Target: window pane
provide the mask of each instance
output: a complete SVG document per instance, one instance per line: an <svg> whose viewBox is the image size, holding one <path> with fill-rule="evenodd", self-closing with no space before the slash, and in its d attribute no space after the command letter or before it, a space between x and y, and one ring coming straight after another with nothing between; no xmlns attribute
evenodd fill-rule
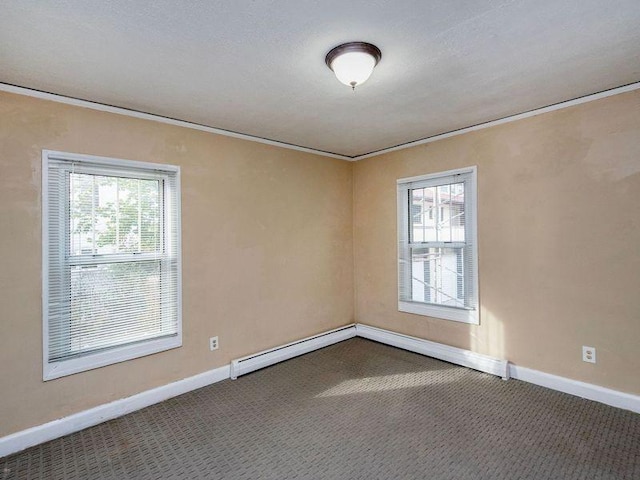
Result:
<svg viewBox="0 0 640 480"><path fill-rule="evenodd" d="M435 206L435 188L422 188L411 190L412 211L419 211L420 215L413 214L410 222L411 228L412 242L436 241L437 237L436 230L436 224L435 220L436 216L434 212Z"/></svg>
<svg viewBox="0 0 640 480"><path fill-rule="evenodd" d="M463 308L466 307L465 292L465 273L464 248L417 248L412 250L411 260L412 264L411 273L411 296L408 300Z"/></svg>
<svg viewBox="0 0 640 480"><path fill-rule="evenodd" d="M162 315L162 309L173 306L162 302L161 279L162 262L159 260L76 266L70 267L70 303L69 322L51 330L51 348L50 359L67 357L103 348L121 345L159 336L175 334L177 322L175 315Z"/></svg>
<svg viewBox="0 0 640 480"><path fill-rule="evenodd" d="M70 178L70 255L92 254L139 253L157 252L161 250L161 194L160 181L153 180L71 173Z"/></svg>
<svg viewBox="0 0 640 480"><path fill-rule="evenodd" d="M415 224L421 225L423 224L423 220L422 205L419 203L413 203L411 207L412 222Z"/></svg>
<svg viewBox="0 0 640 480"><path fill-rule="evenodd" d="M441 242L465 242L465 234L464 205L465 198L464 183L455 183L411 190L412 217L410 222L412 235L411 242L415 243L436 241ZM415 211L419 208L421 209L420 215L415 215Z"/></svg>

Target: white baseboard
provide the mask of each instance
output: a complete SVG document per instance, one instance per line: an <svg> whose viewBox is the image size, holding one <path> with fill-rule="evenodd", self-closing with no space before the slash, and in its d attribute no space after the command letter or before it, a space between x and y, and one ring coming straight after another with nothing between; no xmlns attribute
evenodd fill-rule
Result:
<svg viewBox="0 0 640 480"><path fill-rule="evenodd" d="M182 394L220 381L229 378L229 366L224 366L200 374L102 405L65 417L0 438L0 458L25 449L81 430L124 415Z"/></svg>
<svg viewBox="0 0 640 480"><path fill-rule="evenodd" d="M640 396L625 393L591 384L581 382L510 364L506 361L465 350L361 324L355 324L331 331L236 360L234 364L221 367L122 399L87 410L0 438L0 458L121 416L193 390L239 375L336 343L358 336L502 377L513 378L603 403L612 406L640 413Z"/></svg>
<svg viewBox="0 0 640 480"><path fill-rule="evenodd" d="M607 405L640 413L640 396L626 393L603 387L542 372L528 368L511 364L506 361L414 337L407 336L386 330L361 324L356 324L357 336L376 341L414 352L496 375L506 379L510 377L516 379L602 403Z"/></svg>
<svg viewBox="0 0 640 480"><path fill-rule="evenodd" d="M310 337L275 348L267 350L235 360L231 361L230 377L235 380L237 377L254 371L289 359L348 339L356 336L356 329L355 325L347 326Z"/></svg>
<svg viewBox="0 0 640 480"><path fill-rule="evenodd" d="M524 367L510 364L510 373L512 378L538 385L554 390L570 394L609 405L615 407L640 413L640 396L630 394L588 383L583 382L542 372Z"/></svg>
<svg viewBox="0 0 640 480"><path fill-rule="evenodd" d="M231 365L227 365L209 371L99 406L0 438L0 458L28 448L84 429L127 414L182 394L230 378ZM235 371L236 375L246 373L344 340L355 337L356 333L355 325L350 325L266 351L246 358L262 357L253 362L236 366Z"/></svg>
<svg viewBox="0 0 640 480"><path fill-rule="evenodd" d="M509 379L509 370L507 361L458 348L418 338L396 333L391 331L360 324L356 324L356 330L358 336L403 349L463 366L501 377L505 379Z"/></svg>

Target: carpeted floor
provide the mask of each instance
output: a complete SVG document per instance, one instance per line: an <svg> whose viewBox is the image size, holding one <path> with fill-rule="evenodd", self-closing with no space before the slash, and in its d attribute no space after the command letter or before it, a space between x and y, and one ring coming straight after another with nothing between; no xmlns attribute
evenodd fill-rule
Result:
<svg viewBox="0 0 640 480"><path fill-rule="evenodd" d="M521 382L494 377L362 339L352 339L234 380L221 382L0 460L0 479L226 479L507 479L640 479L640 415Z"/></svg>

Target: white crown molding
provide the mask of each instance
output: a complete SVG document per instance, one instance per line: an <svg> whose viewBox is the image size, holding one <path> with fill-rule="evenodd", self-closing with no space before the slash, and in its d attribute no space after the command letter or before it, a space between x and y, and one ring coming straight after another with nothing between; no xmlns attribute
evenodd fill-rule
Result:
<svg viewBox="0 0 640 480"><path fill-rule="evenodd" d="M28 96L70 105L163 123L264 144L346 161L357 161L425 144L479 130L535 116L639 89L640 81L592 94L514 115L440 134L361 155L351 156L338 154L249 135L152 114L51 93L8 84L0 82L0 91Z"/></svg>
<svg viewBox="0 0 640 480"><path fill-rule="evenodd" d="M409 148L434 142L440 140L500 125L563 109L608 97L632 91L640 88L640 82L636 82L630 84L566 101L514 115L508 116L503 118L440 134L388 148L362 155L351 157L350 160L357 161Z"/></svg>
<svg viewBox="0 0 640 480"><path fill-rule="evenodd" d="M343 160L352 161L351 157L306 147L295 145L250 135L207 126L195 123L128 109L46 92L8 84L0 83L0 91L32 97L84 108L105 112L177 126L219 135L240 139L321 156Z"/></svg>

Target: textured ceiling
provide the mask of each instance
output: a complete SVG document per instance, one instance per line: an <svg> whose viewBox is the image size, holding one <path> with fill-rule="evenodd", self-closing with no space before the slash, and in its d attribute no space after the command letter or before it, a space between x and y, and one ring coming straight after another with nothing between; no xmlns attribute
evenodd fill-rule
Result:
<svg viewBox="0 0 640 480"><path fill-rule="evenodd" d="M85 0L31 1L11 0L0 4L0 82L132 109L347 156L356 156L639 81L640 77L640 0L431 0L217 1L131 0L89 1ZM354 92L338 82L323 62L326 52L338 44L353 40L375 43L382 51L382 59L369 81Z"/></svg>

